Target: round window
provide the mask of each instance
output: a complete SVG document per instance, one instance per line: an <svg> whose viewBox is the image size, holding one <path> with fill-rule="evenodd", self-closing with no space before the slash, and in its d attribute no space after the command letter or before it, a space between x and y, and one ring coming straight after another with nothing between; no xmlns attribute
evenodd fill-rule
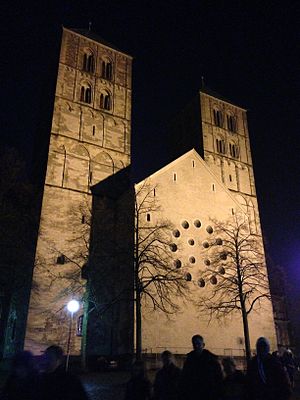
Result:
<svg viewBox="0 0 300 400"><path fill-rule="evenodd" d="M178 258L176 261L175 259L173 265L174 263L174 265L177 269L181 268L182 263L181 262Z"/></svg>
<svg viewBox="0 0 300 400"><path fill-rule="evenodd" d="M188 221L185 220L181 223L183 224L181 224L184 229L188 229L189 228L189 224Z"/></svg>
<svg viewBox="0 0 300 400"><path fill-rule="evenodd" d="M217 238L216 240L216 244L218 245L222 245L223 243L222 239L221 238Z"/></svg>
<svg viewBox="0 0 300 400"><path fill-rule="evenodd" d="M189 281L189 283L192 279L192 275L190 273L186 273L185 276L186 281Z"/></svg>
<svg viewBox="0 0 300 400"><path fill-rule="evenodd" d="M205 248L209 248L209 244L206 240L204 243L203 241L203 247Z"/></svg>
<svg viewBox="0 0 300 400"><path fill-rule="evenodd" d="M176 230L172 230L174 231L172 232L174 237L178 238L179 236L180 238L180 231L178 229L174 229Z"/></svg>
<svg viewBox="0 0 300 400"><path fill-rule="evenodd" d="M206 231L210 234L214 233L213 232L213 229L210 225L206 227Z"/></svg>
<svg viewBox="0 0 300 400"><path fill-rule="evenodd" d="M193 246L195 243L193 239L189 239L188 242L189 245Z"/></svg>
<svg viewBox="0 0 300 400"><path fill-rule="evenodd" d="M216 285L217 284L217 280L216 276L212 276L210 279L211 284Z"/></svg>
<svg viewBox="0 0 300 400"><path fill-rule="evenodd" d="M200 228L201 226L201 224L200 219L199 221L198 219L194 221L194 225L196 228Z"/></svg>
<svg viewBox="0 0 300 400"><path fill-rule="evenodd" d="M209 259L206 259L205 258L204 263L206 266L210 266L211 262Z"/></svg>
<svg viewBox="0 0 300 400"><path fill-rule="evenodd" d="M202 288L205 287L205 282L203 278L200 278L198 281L198 286Z"/></svg>
<svg viewBox="0 0 300 400"><path fill-rule="evenodd" d="M219 274L224 275L225 273L225 268L223 266L219 267L219 271L218 269L219 273Z"/></svg>
<svg viewBox="0 0 300 400"><path fill-rule="evenodd" d="M197 261L196 260L194 256L190 256L192 257L189 257L189 262L193 264Z"/></svg>
<svg viewBox="0 0 300 400"><path fill-rule="evenodd" d="M173 252L176 252L177 250L177 245L175 243L171 243L169 247L171 248L169 249Z"/></svg>

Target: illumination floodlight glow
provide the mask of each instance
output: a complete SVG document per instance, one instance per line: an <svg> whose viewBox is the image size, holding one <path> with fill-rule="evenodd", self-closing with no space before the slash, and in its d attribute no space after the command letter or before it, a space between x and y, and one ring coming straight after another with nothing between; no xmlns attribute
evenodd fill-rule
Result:
<svg viewBox="0 0 300 400"><path fill-rule="evenodd" d="M67 307L68 311L72 313L76 312L78 311L80 306L78 301L76 300L72 300L68 302Z"/></svg>

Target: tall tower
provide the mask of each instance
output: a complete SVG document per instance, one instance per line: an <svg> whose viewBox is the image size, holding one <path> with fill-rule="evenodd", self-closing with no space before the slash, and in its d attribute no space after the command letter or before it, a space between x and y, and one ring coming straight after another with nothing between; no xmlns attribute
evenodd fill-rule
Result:
<svg viewBox="0 0 300 400"><path fill-rule="evenodd" d="M131 70L132 58L107 43L90 31L63 28L50 140L37 246L32 288L26 333L25 348L38 352L46 346L53 343L66 347L69 315L66 310L66 304L72 298L81 298L84 283L81 279L81 268L87 260L90 216L91 210L91 194L90 187L127 166L130 162L131 110ZM73 354L79 353L81 339L77 338L71 341L71 349Z"/></svg>
<svg viewBox="0 0 300 400"><path fill-rule="evenodd" d="M206 89L202 89L199 94L200 98L201 116L201 125L203 145L203 157L213 171L231 192L247 214L251 223L250 225L252 234L261 234L260 223L256 194L247 121L246 110L242 108Z"/></svg>
<svg viewBox="0 0 300 400"><path fill-rule="evenodd" d="M261 234L260 222L256 194L247 121L246 110L240 107L205 87L201 89L192 102L182 111L171 125L169 139L171 158L173 159L194 148L207 163L213 172L232 193L249 217L251 221L251 229L253 234Z"/></svg>

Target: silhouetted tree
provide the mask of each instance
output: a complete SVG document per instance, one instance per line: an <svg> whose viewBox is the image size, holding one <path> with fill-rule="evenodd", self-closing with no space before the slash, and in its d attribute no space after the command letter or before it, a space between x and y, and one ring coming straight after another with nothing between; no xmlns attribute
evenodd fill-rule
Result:
<svg viewBox="0 0 300 400"><path fill-rule="evenodd" d="M197 307L200 312L205 314L209 313L211 318L214 317L218 319L225 317L234 312L240 313L242 317L245 343L246 357L248 361L251 356L249 332L248 319L248 315L255 309L259 308L262 298L270 299L269 287L263 247L261 237L250 233L249 222L241 215L235 215L230 221L222 222L214 220L214 235L208 242L209 246L207 250L209 257L205 261L207 266L203 272L199 281L199 285L203 287L209 282L211 284L209 288L203 291L203 295L199 296L196 302Z"/></svg>
<svg viewBox="0 0 300 400"><path fill-rule="evenodd" d="M178 312L179 307L175 297L186 297L188 294L188 289L187 282L181 268L180 269L176 263L172 254L172 246L176 246L172 243L171 235L173 227L169 221L160 219L159 214L160 208L155 196L155 192L156 188L152 187L146 180L140 185L136 185L135 198L135 221L134 232L135 236L134 249L134 283L136 316L135 329L137 358L141 358L142 346L142 314L141 309L143 300L154 309L158 309L167 314Z"/></svg>

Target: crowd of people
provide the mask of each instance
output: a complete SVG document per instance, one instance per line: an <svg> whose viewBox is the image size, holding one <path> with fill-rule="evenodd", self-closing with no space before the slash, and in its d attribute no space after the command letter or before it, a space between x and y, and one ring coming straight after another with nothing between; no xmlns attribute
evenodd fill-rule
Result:
<svg viewBox="0 0 300 400"><path fill-rule="evenodd" d="M27 351L20 352L14 357L12 365L12 371L8 378L0 396L0 400L88 400L88 399L80 379L76 376L68 372L65 367L63 351L61 347L54 345L47 348L38 363L35 362L34 357L31 352Z"/></svg>
<svg viewBox="0 0 300 400"><path fill-rule="evenodd" d="M229 357L224 358L221 363L216 355L206 349L203 337L195 334L192 338L193 349L187 356L182 369L175 365L172 353L166 349L161 355L162 367L156 374L153 385L147 377L145 366L142 361L135 361L132 366L131 377L126 385L125 400L286 400L290 399L294 382L295 364L290 350L282 350L270 354L270 346L268 340L262 337L257 340L256 347L256 354L248 364L246 374L237 369L234 360ZM53 345L46 349L37 366L31 353L24 351L16 355L13 361L11 374L8 378L0 396L0 400L87 400L88 397L79 378L67 371L64 364L64 356L61 347Z"/></svg>
<svg viewBox="0 0 300 400"><path fill-rule="evenodd" d="M254 400L289 400L292 392L293 379L289 374L285 358L277 354L270 354L270 346L268 340L262 337L257 340L256 349L256 354L249 363L246 374L236 368L234 360L229 357L224 358L221 364L216 355L205 349L204 337L195 334L192 339L193 351L187 354L182 370L175 366L172 355L168 350L164 351L161 356L163 365L156 375L153 386L147 378L143 362L135 362L132 372L132 377L127 385L125 400ZM291 367L291 358L287 359ZM291 368L289 372L293 374Z"/></svg>

